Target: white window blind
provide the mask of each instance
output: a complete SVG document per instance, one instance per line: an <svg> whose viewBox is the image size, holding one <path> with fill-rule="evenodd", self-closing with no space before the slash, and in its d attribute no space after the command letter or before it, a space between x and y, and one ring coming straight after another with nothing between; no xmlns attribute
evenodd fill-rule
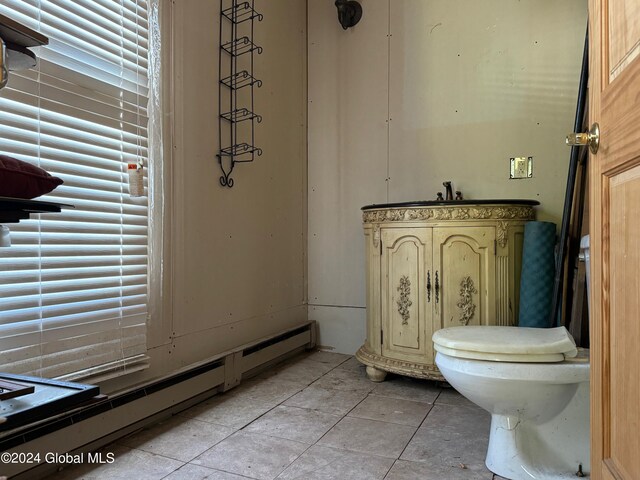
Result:
<svg viewBox="0 0 640 480"><path fill-rule="evenodd" d="M10 226L12 247L0 249L0 371L31 374L47 377L77 378L105 372L123 372L142 368L146 355L148 212L146 197L131 198L128 191L127 162L142 162L147 167L148 35L147 0L2 0L0 12L49 36L50 45L36 49L40 62L34 70L11 72L7 87L0 91L0 152L32 163L63 179L65 184L39 199L75 205L57 214L43 214Z"/></svg>

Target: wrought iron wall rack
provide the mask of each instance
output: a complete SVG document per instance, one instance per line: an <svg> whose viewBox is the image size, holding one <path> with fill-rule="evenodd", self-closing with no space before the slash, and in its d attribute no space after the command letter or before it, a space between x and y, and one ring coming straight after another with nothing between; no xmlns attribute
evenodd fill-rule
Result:
<svg viewBox="0 0 640 480"><path fill-rule="evenodd" d="M254 24L263 20L263 15L257 12L254 7L255 1L220 0L220 23L219 90L219 151L217 155L222 174L219 180L222 186L233 187L234 181L231 175L237 163L252 162L256 156L262 155L262 149L255 145L255 126L262 121L262 116L254 111L254 88L259 88L263 82L254 76L254 55L262 53L263 49L254 43Z"/></svg>

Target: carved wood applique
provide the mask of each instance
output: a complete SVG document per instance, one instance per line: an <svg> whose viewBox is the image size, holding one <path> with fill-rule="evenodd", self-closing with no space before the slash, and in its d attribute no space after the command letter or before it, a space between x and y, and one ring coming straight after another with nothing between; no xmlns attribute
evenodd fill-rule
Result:
<svg viewBox="0 0 640 480"><path fill-rule="evenodd" d="M380 242L381 234L380 229L380 225L376 224L374 227L373 232L373 244L375 248L378 248Z"/></svg>
<svg viewBox="0 0 640 480"><path fill-rule="evenodd" d="M456 304L461 310L461 314L460 323L466 326L473 317L475 313L476 306L473 302L473 294L477 294L478 292L474 285L474 283L470 276L464 276L460 285L460 301Z"/></svg>
<svg viewBox="0 0 640 480"><path fill-rule="evenodd" d="M400 277L400 283L396 290L400 293L400 297L397 301L398 312L403 320L402 324L407 325L410 317L409 308L412 304L411 300L409 298L411 291L410 287L411 283L407 275Z"/></svg>
<svg viewBox="0 0 640 480"><path fill-rule="evenodd" d="M478 206L430 207L401 208L372 210L363 211L363 223L376 223L392 221L439 220L495 219L502 220L531 220L535 217L533 207L529 206L516 206L503 205L499 206L488 206L484 207Z"/></svg>
<svg viewBox="0 0 640 480"><path fill-rule="evenodd" d="M496 237L497 243L500 247L504 248L507 244L508 237L507 236L509 223L505 221L497 221L497 232Z"/></svg>

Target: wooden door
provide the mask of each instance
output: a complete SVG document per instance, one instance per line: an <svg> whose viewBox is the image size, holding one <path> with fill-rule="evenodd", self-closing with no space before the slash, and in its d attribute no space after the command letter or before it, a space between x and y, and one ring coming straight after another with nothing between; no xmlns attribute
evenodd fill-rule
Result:
<svg viewBox="0 0 640 480"><path fill-rule="evenodd" d="M434 254L433 266L436 271L438 285L433 322L433 330L457 326L472 325L487 325L494 322L495 314L495 245L496 234L494 227L436 227L433 234Z"/></svg>
<svg viewBox="0 0 640 480"><path fill-rule="evenodd" d="M425 363L425 358L429 359L433 357L433 351L430 328L432 297L427 291L427 286L432 274L431 269L432 247L431 238L432 228L381 228L382 254L381 279L382 283L381 296L382 328L382 354L390 358Z"/></svg>
<svg viewBox="0 0 640 480"><path fill-rule="evenodd" d="M591 467L593 479L640 480L640 55L640 2L636 0L589 0L590 52L590 123L598 122L600 126L600 149L590 159L590 220L592 273L591 336Z"/></svg>

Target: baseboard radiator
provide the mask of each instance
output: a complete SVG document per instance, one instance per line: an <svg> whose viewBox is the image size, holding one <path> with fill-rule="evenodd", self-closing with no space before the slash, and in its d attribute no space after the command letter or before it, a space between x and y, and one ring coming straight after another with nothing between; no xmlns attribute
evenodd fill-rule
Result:
<svg viewBox="0 0 640 480"><path fill-rule="evenodd" d="M0 440L0 451L13 453L40 454L41 464L13 464L0 463L0 475L19 480L27 480L40 478L57 470L58 465L44 462L45 455L50 452L75 454L92 452L147 425L160 421L192 406L220 392L226 391L238 385L241 381L258 373L299 351L311 349L316 346L316 326L313 320L226 352L192 368L140 387L77 411L57 417L32 428L22 429L13 436L10 432Z"/></svg>

